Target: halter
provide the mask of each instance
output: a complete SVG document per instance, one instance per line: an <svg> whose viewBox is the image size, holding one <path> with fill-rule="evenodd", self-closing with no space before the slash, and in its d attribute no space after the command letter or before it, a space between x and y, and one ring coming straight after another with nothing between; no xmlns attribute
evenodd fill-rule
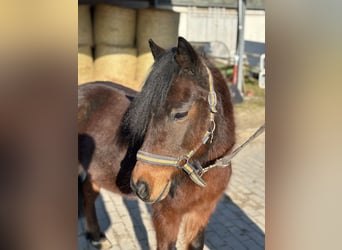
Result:
<svg viewBox="0 0 342 250"><path fill-rule="evenodd" d="M217 97L214 89L213 78L209 69L206 65L205 67L208 74L209 88L208 102L209 104L210 113L209 117L210 121L209 129L205 133L202 140L201 144L200 144L192 150L186 154L177 158L173 157L159 155L146 152L139 150L137 153L137 160L143 162L150 164L157 165L165 166L174 167L181 169L186 172L192 181L201 187L205 187L207 185L201 177L205 171L203 169L201 165L198 161L194 161L191 165L190 160L200 148L200 147L208 142L212 143L213 139L214 132L216 127L214 116L217 111L216 107L217 103Z"/></svg>

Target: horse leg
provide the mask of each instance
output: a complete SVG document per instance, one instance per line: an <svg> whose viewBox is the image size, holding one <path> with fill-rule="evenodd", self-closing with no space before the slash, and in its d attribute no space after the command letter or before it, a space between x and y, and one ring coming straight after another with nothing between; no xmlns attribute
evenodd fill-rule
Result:
<svg viewBox="0 0 342 250"><path fill-rule="evenodd" d="M230 178L232 172L231 168L225 168L226 174L216 174L212 171L211 173L215 176L216 181L222 185L209 185L205 191L207 193L202 193L202 197L207 197L197 204L197 206L193 207L191 211L184 216L185 224L185 233L184 237L187 249L192 250L202 250L204 246L205 234L205 230L211 216L215 210L215 209ZM213 181L215 179L211 177Z"/></svg>
<svg viewBox="0 0 342 250"><path fill-rule="evenodd" d="M157 245L157 250L176 250L176 243L180 225L181 221L181 216L173 211L168 209L167 205L166 209L162 209L158 210L154 209L153 214L153 222L156 233Z"/></svg>
<svg viewBox="0 0 342 250"><path fill-rule="evenodd" d="M197 234L193 240L188 244L187 249L190 250L202 250L204 246L205 234L205 228L198 230Z"/></svg>
<svg viewBox="0 0 342 250"><path fill-rule="evenodd" d="M100 246L102 241L106 240L105 236L104 235L100 230L96 214L95 205L95 201L99 194L99 188L90 181L88 177L87 177L83 183L82 185L82 189L84 204L84 212L86 220L86 231L87 237L91 242L93 245L99 248Z"/></svg>
<svg viewBox="0 0 342 250"><path fill-rule="evenodd" d="M201 210L201 212L191 212L185 215L185 227L184 234L185 232L184 239L186 249L191 250L202 250L204 246L205 233L205 229L209 221L209 219L212 213L213 209L211 210Z"/></svg>

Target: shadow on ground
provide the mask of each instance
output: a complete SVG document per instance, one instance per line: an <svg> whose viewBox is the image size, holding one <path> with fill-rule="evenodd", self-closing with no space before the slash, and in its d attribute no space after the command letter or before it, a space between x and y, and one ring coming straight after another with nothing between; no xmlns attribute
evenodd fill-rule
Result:
<svg viewBox="0 0 342 250"><path fill-rule="evenodd" d="M264 245L265 236L263 231L254 223L252 219L231 200L229 196L224 195L218 205L215 211L211 218L206 230L206 234L205 245L210 249L223 249L227 250L232 249L238 250L243 249L254 249L252 250L264 249Z"/></svg>
<svg viewBox="0 0 342 250"><path fill-rule="evenodd" d="M264 244L265 236L262 230L231 200L229 196L224 195L219 203L215 212L212 216L206 230L205 249L223 249L227 250L232 249L238 250L243 249L254 249L252 250L264 249ZM139 243L139 247L136 249L149 250L149 239L151 236L145 227L139 206L138 201L134 200L129 200L123 199L124 208L129 215L131 221L134 226L134 230L128 233L127 238L135 237ZM101 229L106 231L112 224L105 208L102 196L100 195L96 203L98 217ZM95 249L86 242L84 231L84 218L80 217L78 225L78 250ZM118 215L117 219L120 220L120 216ZM114 232L117 229L113 228Z"/></svg>

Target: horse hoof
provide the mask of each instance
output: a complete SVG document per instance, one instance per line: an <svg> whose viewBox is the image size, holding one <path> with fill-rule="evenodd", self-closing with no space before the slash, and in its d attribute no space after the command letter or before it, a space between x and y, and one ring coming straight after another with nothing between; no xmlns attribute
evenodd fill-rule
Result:
<svg viewBox="0 0 342 250"><path fill-rule="evenodd" d="M102 232L99 240L95 240L90 237L88 237L89 241L90 241L91 245L98 249L103 250L111 248L112 244L110 242L105 236Z"/></svg>
<svg viewBox="0 0 342 250"><path fill-rule="evenodd" d="M101 238L99 241L91 240L91 243L95 248L103 250L111 248L112 244L105 238Z"/></svg>

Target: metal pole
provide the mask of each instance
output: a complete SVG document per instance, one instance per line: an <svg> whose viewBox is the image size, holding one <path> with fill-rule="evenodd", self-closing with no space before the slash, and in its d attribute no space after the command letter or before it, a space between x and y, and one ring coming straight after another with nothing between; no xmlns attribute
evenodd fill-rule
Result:
<svg viewBox="0 0 342 250"><path fill-rule="evenodd" d="M238 70L237 83L237 87L243 97L242 87L243 89L243 66L244 46L244 36L245 16L246 4L246 0L239 0L238 9Z"/></svg>

